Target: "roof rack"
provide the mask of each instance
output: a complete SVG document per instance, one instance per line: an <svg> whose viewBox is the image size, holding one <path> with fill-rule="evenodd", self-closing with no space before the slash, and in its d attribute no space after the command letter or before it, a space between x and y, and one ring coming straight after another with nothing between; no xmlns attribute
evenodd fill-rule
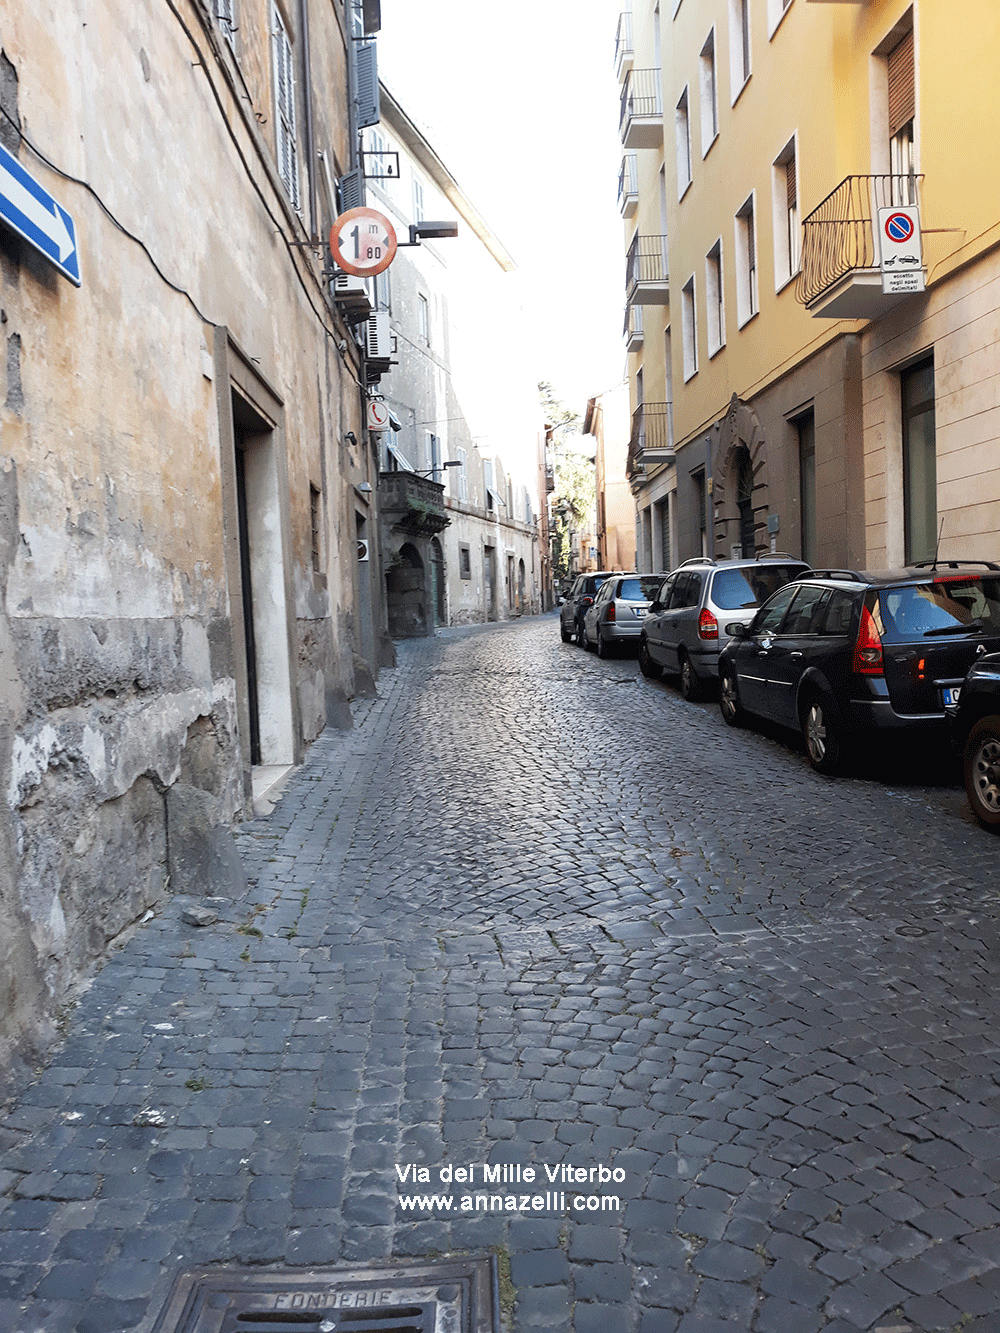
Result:
<svg viewBox="0 0 1000 1333"><path fill-rule="evenodd" d="M678 568L682 568L689 565L696 564L702 565L706 564L714 566L717 562L711 557L703 556L693 557L684 560Z"/></svg>
<svg viewBox="0 0 1000 1333"><path fill-rule="evenodd" d="M801 577L805 579L841 579L846 581L865 582L865 578L858 571L841 569L809 569L804 571Z"/></svg>
<svg viewBox="0 0 1000 1333"><path fill-rule="evenodd" d="M795 556L788 552L767 550L769 551L761 551L756 553L754 558L759 561L765 559L781 559L800 560L800 557ZM807 562L802 561L803 565Z"/></svg>
<svg viewBox="0 0 1000 1333"><path fill-rule="evenodd" d="M951 569L957 569L966 566L980 566L992 570L1000 570L1000 565L995 562L983 560L941 560L936 558L932 560L925 560L912 562L911 567L936 569L940 566Z"/></svg>

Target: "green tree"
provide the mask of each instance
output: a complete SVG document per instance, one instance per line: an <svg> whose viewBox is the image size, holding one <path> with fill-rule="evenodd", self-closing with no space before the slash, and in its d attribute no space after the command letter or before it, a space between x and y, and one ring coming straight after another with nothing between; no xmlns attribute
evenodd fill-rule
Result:
<svg viewBox="0 0 1000 1333"><path fill-rule="evenodd" d="M558 581L566 578L569 573L571 545L570 534L580 526L594 507L596 490L593 457L584 443L585 437L580 432L580 417L556 399L550 383L543 381L537 386L547 427L555 479L555 491L550 500L552 519L550 526L553 576Z"/></svg>

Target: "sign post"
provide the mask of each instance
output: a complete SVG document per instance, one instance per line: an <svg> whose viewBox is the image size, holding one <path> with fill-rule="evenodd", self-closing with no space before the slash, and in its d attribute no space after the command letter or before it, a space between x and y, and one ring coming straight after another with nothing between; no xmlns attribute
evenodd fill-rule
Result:
<svg viewBox="0 0 1000 1333"><path fill-rule="evenodd" d="M70 282L79 287L81 283L78 253L73 219L7 149L0 145L0 223L7 226L48 259Z"/></svg>
<svg viewBox="0 0 1000 1333"><path fill-rule="evenodd" d="M883 293L917 293L925 290L919 215L917 207L898 206L878 209L878 230Z"/></svg>

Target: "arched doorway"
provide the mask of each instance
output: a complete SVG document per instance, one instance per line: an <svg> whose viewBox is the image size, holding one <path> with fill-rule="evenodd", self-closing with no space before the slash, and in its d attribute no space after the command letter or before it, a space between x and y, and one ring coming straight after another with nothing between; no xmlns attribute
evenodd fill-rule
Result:
<svg viewBox="0 0 1000 1333"><path fill-rule="evenodd" d="M431 541L432 582L433 594L434 622L436 626L442 626L447 624L447 618L445 588L445 575L444 556L440 541L435 536Z"/></svg>
<svg viewBox="0 0 1000 1333"><path fill-rule="evenodd" d="M424 564L417 549L410 543L404 543L386 574L387 605L390 637L395 638L419 637L428 634L429 630L427 611Z"/></svg>
<svg viewBox="0 0 1000 1333"><path fill-rule="evenodd" d="M517 590L518 602L517 610L519 614L524 614L526 607L526 572L524 560L521 557L518 564L518 586Z"/></svg>

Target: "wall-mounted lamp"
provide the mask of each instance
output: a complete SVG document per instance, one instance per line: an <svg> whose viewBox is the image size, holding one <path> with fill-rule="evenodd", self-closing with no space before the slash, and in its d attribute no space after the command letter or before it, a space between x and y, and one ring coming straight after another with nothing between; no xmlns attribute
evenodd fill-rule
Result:
<svg viewBox="0 0 1000 1333"><path fill-rule="evenodd" d="M352 446L357 446L357 437L353 431L349 431L344 434L344 439L350 442Z"/></svg>
<svg viewBox="0 0 1000 1333"><path fill-rule="evenodd" d="M462 460L448 460L443 462L436 467L419 471L415 471L414 475L423 476L429 476L443 469L458 467L463 466Z"/></svg>
<svg viewBox="0 0 1000 1333"><path fill-rule="evenodd" d="M451 221L424 221L409 226L409 242L398 243L397 248L401 245L405 247L419 245L422 239L434 239L453 238L458 236L458 223Z"/></svg>
<svg viewBox="0 0 1000 1333"><path fill-rule="evenodd" d="M356 488L360 493L368 494L372 492L372 485L366 481L359 484Z"/></svg>

